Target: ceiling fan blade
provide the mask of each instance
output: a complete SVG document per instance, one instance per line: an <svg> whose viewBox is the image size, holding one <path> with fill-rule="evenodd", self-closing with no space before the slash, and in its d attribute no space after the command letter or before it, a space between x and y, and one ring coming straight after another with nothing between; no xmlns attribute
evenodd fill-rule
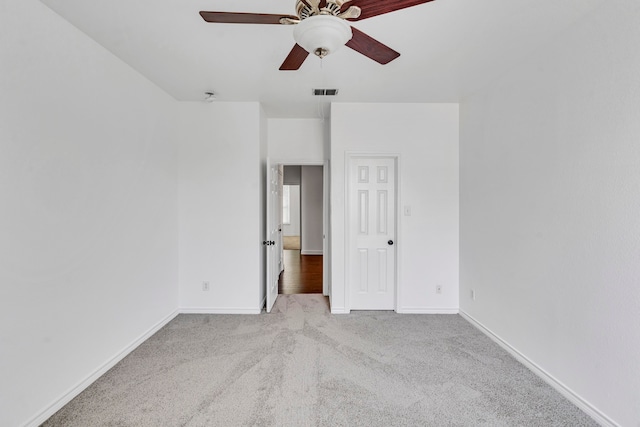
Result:
<svg viewBox="0 0 640 427"><path fill-rule="evenodd" d="M281 18L287 18L296 20L300 19L297 16L287 15L248 13L222 12L201 11L200 14L206 22L215 23L228 23L251 24L281 24Z"/></svg>
<svg viewBox="0 0 640 427"><path fill-rule="evenodd" d="M297 44L296 44L291 51L279 69L282 70L298 70L301 66L309 54L306 50Z"/></svg>
<svg viewBox="0 0 640 427"><path fill-rule="evenodd" d="M352 28L353 37L346 44L346 46L383 65L388 63L400 56L400 53L399 53L357 29L353 27Z"/></svg>
<svg viewBox="0 0 640 427"><path fill-rule="evenodd" d="M342 12L351 6L358 6L361 10L361 15L357 18L353 18L348 20L355 21L366 19L375 16L384 14L398 10L418 5L429 2L434 0L388 0L384 1L376 0L353 0L344 4Z"/></svg>

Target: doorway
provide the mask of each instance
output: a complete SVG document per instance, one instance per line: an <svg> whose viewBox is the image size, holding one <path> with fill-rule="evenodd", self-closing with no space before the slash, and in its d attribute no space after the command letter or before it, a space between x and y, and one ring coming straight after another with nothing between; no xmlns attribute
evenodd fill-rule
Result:
<svg viewBox="0 0 640 427"><path fill-rule="evenodd" d="M284 166L294 165L300 167L301 203L301 218L299 258L296 262L296 256L287 259L295 263L288 267L289 273L294 273L297 267L299 274L290 277L298 283L306 284L311 278L322 281L321 293L325 296L331 296L331 284L329 280L329 245L329 162L319 163L311 162L304 164L273 162L267 158L266 197L266 238L262 243L266 250L265 271L266 293L265 300L267 313L271 312L280 291L280 275L286 268L283 247L282 197L284 182ZM308 191L315 187L310 183L315 183L316 191ZM292 289L291 292L300 292L300 289ZM321 263L322 269L318 273L318 267ZM314 291L319 290L316 283Z"/></svg>
<svg viewBox="0 0 640 427"><path fill-rule="evenodd" d="M282 221L282 241L281 270L278 281L278 294L323 293L324 223L324 175L323 166L317 165L283 165L282 169L283 173L281 197Z"/></svg>

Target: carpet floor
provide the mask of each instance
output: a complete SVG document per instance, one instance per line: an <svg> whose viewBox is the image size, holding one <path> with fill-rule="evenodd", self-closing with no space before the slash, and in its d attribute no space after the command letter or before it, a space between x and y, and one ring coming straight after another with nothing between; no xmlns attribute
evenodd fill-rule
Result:
<svg viewBox="0 0 640 427"><path fill-rule="evenodd" d="M595 422L458 315L401 315L391 312L354 312L348 315L330 315L326 297L307 295L279 295L272 314L252 315L179 315L43 424L47 426L457 426L597 426Z"/></svg>
<svg viewBox="0 0 640 427"><path fill-rule="evenodd" d="M286 250L300 250L301 248L301 243L300 236L283 236L283 249Z"/></svg>

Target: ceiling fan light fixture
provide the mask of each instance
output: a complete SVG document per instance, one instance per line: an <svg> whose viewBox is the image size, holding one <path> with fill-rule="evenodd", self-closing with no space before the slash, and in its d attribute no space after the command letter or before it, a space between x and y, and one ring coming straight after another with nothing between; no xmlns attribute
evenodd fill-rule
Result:
<svg viewBox="0 0 640 427"><path fill-rule="evenodd" d="M344 20L335 16L329 15L315 15L302 20L295 28L293 34L296 43L306 50L307 52L312 53L321 58L335 51L348 42L352 37L352 33L351 26Z"/></svg>

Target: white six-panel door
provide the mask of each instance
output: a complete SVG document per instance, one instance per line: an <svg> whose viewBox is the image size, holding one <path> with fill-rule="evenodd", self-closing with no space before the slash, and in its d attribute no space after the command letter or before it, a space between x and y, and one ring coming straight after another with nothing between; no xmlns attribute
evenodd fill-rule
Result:
<svg viewBox="0 0 640 427"><path fill-rule="evenodd" d="M396 159L391 157L351 157L349 161L349 187L348 196L349 200L348 229L348 286L350 290L350 309L395 310L396 194Z"/></svg>

